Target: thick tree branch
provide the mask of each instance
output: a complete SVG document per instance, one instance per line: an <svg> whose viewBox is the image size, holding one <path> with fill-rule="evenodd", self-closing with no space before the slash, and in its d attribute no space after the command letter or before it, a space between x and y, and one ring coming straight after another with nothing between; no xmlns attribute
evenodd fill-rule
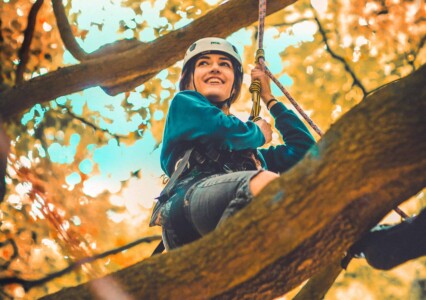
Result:
<svg viewBox="0 0 426 300"><path fill-rule="evenodd" d="M268 185L256 199L222 226L198 241L162 255L155 256L130 267L110 275L129 294L138 299L271 299L287 292L326 267L328 262L338 260L354 241L360 237L396 206L421 190L426 184L426 139L422 138L426 135L426 109L424 79L426 75L426 65L408 77L392 83L372 94L338 120L300 163ZM90 299L90 282L80 286L64 290L43 299Z"/></svg>
<svg viewBox="0 0 426 300"><path fill-rule="evenodd" d="M148 74L137 77L136 77L132 80L117 84L109 85L103 85L102 88L107 94L111 95L115 95L123 91L128 91L133 89L137 87L145 82L157 74L156 72L153 72Z"/></svg>
<svg viewBox="0 0 426 300"><path fill-rule="evenodd" d="M310 279L303 287L293 299L294 300L319 300L323 299L326 294L335 281L339 274L341 273L342 269L340 265L340 259L330 264Z"/></svg>
<svg viewBox="0 0 426 300"><path fill-rule="evenodd" d="M345 70L349 73L352 78L354 86L358 86L361 90L364 98L367 94L367 92L365 88L345 59L339 55L334 52L329 45L325 30L324 29L315 11L314 12L315 16L314 20L315 20L318 26L320 34L321 34L323 42L325 43L327 52L335 59L341 62L344 66Z"/></svg>
<svg viewBox="0 0 426 300"><path fill-rule="evenodd" d="M36 103L40 103L82 90L89 87L98 86L122 86L127 89L129 83L148 74L155 74L181 59L186 49L193 41L206 36L216 36L225 37L239 29L247 26L256 21L258 16L258 0L234 0L225 3L183 28L174 31L146 45L140 45L121 53L107 55L89 60L74 66L66 67L32 79L15 88L7 90L0 95L0 114L6 117L10 117L31 107ZM295 2L297 0L269 0L267 15L273 13ZM113 91L117 93L125 91L118 88ZM139 84L149 79L147 75Z"/></svg>
<svg viewBox="0 0 426 300"><path fill-rule="evenodd" d="M133 39L129 40L123 40L112 44L108 44L103 46L97 50L92 53L88 53L83 50L80 46L76 40L74 36L66 14L65 9L61 0L52 0L53 9L57 24L60 35L65 47L71 54L75 58L80 61L84 61L90 59L100 57L103 55L117 53L128 50L144 43Z"/></svg>
<svg viewBox="0 0 426 300"><path fill-rule="evenodd" d="M30 47L32 40L35 28L36 23L37 15L44 1L45 0L37 0L31 8L29 13L27 27L24 32L24 38L23 43L18 53L19 60L19 64L17 68L16 75L15 83L20 84L23 80L23 76L27 64L29 59L29 55Z"/></svg>
<svg viewBox="0 0 426 300"><path fill-rule="evenodd" d="M27 291L33 287L42 285L54 279L62 276L69 273L75 269L83 265L108 256L116 254L129 249L142 243L151 243L152 241L156 241L161 240L161 236L154 235L156 236L151 236L142 238L121 247L116 248L91 257L84 258L77 261L73 263L67 267L57 272L52 273L42 278L34 280L28 280L21 278L16 277L12 277L0 278L0 285L10 284L14 283L22 285L25 290Z"/></svg>
<svg viewBox="0 0 426 300"><path fill-rule="evenodd" d="M62 0L52 0L52 4L54 13L59 31L62 40L66 48L71 54L75 58L80 61L88 60L88 55L80 46L77 42L72 32L72 30L67 18L65 11L65 9L63 5Z"/></svg>

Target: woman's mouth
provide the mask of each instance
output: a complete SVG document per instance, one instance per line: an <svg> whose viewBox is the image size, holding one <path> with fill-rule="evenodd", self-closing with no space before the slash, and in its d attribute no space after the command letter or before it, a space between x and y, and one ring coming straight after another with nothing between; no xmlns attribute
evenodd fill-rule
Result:
<svg viewBox="0 0 426 300"><path fill-rule="evenodd" d="M205 82L208 84L214 84L212 85L219 84L223 84L224 82L220 79L216 77L211 77L213 78L208 78Z"/></svg>

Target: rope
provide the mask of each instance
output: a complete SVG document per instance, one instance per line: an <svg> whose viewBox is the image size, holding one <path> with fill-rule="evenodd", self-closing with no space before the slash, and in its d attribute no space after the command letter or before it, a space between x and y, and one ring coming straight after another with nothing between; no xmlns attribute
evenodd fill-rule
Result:
<svg viewBox="0 0 426 300"><path fill-rule="evenodd" d="M263 46L264 26L264 22L266 15L266 0L259 0L259 16L258 23L259 21L258 34L258 51L256 59L262 66L264 68L265 72L278 87L283 93L299 113L319 136L321 137L324 135L320 129L313 121L304 111L297 102L290 94L285 88L276 78L265 65L264 53Z"/></svg>
<svg viewBox="0 0 426 300"><path fill-rule="evenodd" d="M304 111L296 101L284 87L274 76L266 66L262 61L262 63L265 69L265 72L271 79L280 89L287 98L292 104L295 108L300 114L308 123L318 135L322 137L323 135L322 131L320 129L313 121Z"/></svg>
<svg viewBox="0 0 426 300"><path fill-rule="evenodd" d="M258 49L256 55L256 62L259 62L262 66L264 68L265 72L278 87L283 93L295 108L311 127L321 138L323 135L322 131L304 111L296 101L270 71L266 66L265 63L263 46L264 26L264 22L266 14L266 0L259 0L259 16L258 23L259 21L258 30ZM393 210L403 218L401 219L405 219L409 217L407 214L398 207Z"/></svg>
<svg viewBox="0 0 426 300"><path fill-rule="evenodd" d="M264 26L264 22L266 15L266 0L259 0L259 16L258 39L258 47L259 49L263 49L263 42Z"/></svg>

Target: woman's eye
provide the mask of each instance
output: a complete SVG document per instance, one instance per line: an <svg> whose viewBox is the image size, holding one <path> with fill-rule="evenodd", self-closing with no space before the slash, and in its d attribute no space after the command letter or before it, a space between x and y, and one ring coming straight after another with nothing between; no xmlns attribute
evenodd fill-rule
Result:
<svg viewBox="0 0 426 300"><path fill-rule="evenodd" d="M203 65L207 65L207 61L201 61L197 64L200 66Z"/></svg>
<svg viewBox="0 0 426 300"><path fill-rule="evenodd" d="M227 67L231 67L231 65L229 63L225 62L220 65Z"/></svg>

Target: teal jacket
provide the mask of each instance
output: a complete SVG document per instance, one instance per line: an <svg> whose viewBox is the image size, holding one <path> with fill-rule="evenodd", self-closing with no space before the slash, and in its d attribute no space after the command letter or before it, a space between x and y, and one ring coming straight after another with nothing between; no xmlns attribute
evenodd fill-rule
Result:
<svg viewBox="0 0 426 300"><path fill-rule="evenodd" d="M251 121L244 122L234 116L225 114L202 95L195 91L188 90L177 93L171 103L167 117L163 139L161 155L161 166L166 175L170 177L178 160L188 148L198 143L218 149L231 151L249 149L257 149L259 159L264 169L279 173L286 171L299 161L315 142L307 128L294 112L288 109L281 103L275 104L270 111L275 120L275 126L282 135L285 144L259 149L266 141L259 127Z"/></svg>

